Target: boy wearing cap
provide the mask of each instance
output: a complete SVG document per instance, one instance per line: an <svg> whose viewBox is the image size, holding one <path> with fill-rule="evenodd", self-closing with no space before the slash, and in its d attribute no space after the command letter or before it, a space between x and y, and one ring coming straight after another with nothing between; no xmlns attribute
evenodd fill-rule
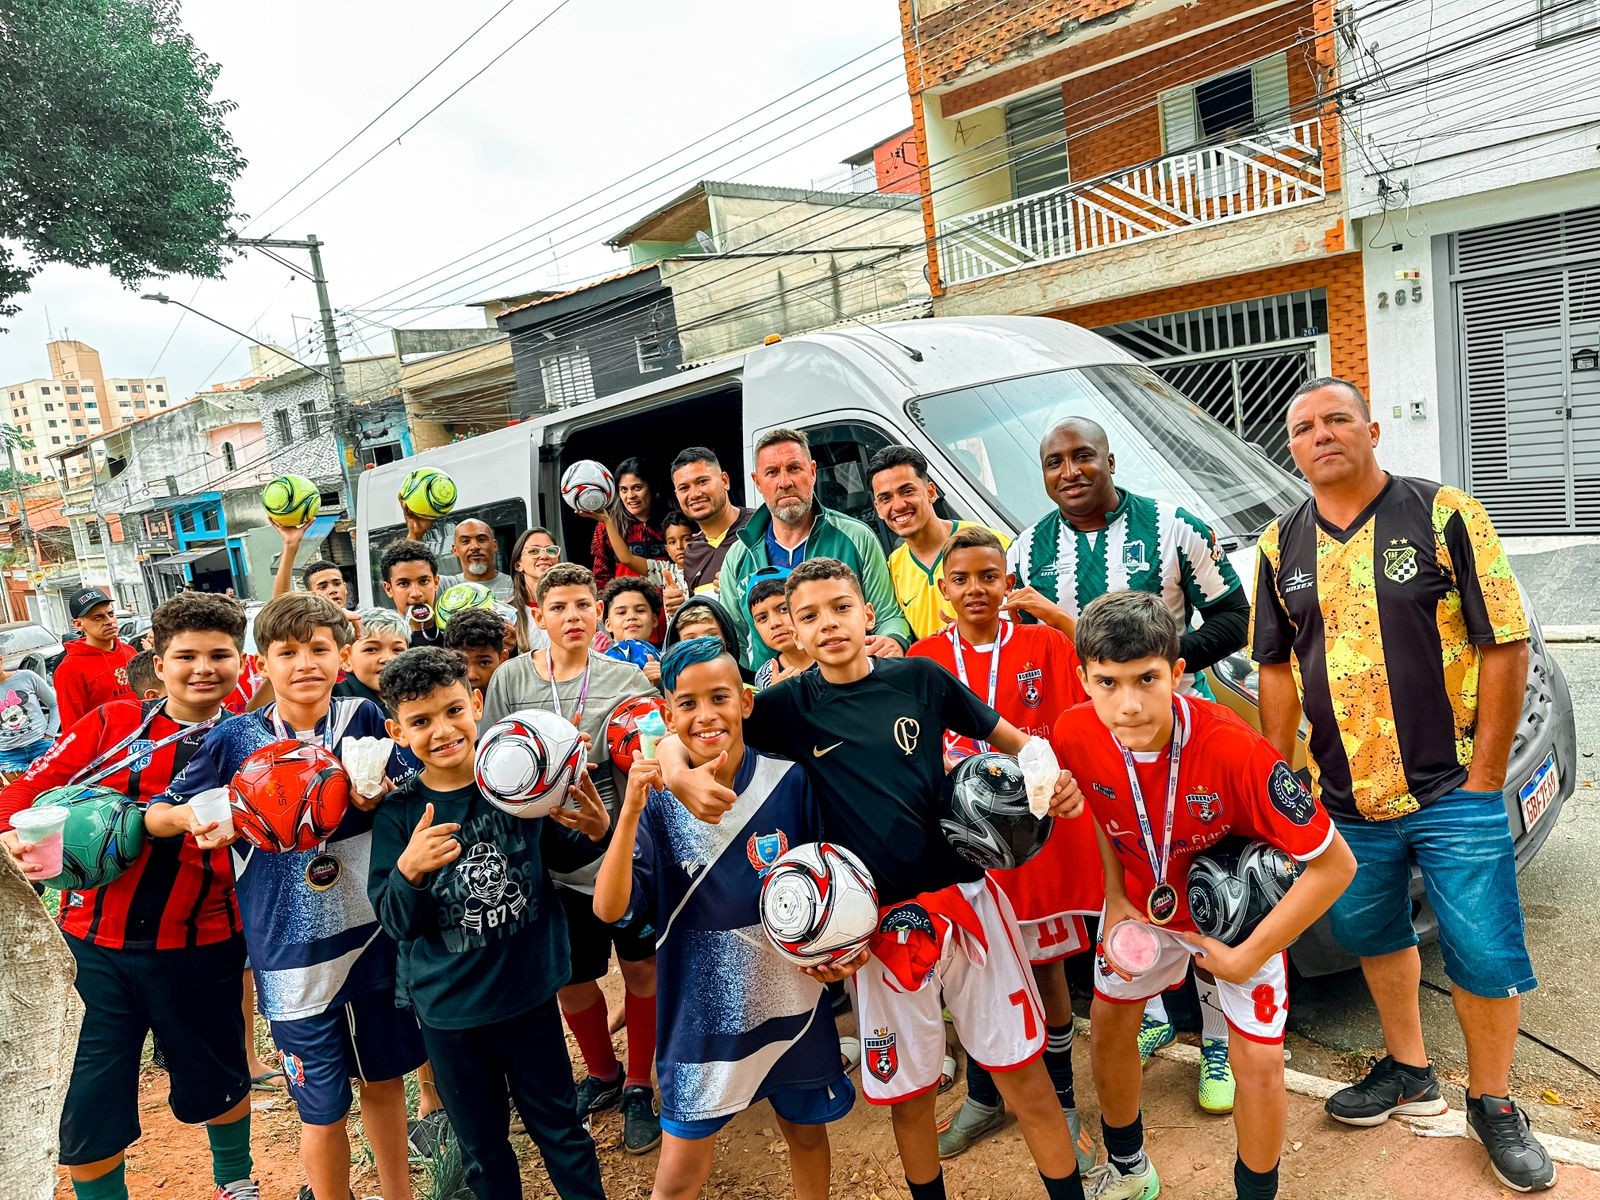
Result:
<svg viewBox="0 0 1600 1200"><path fill-rule="evenodd" d="M102 589L90 588L78 592L67 601L72 625L83 634L82 639L67 642L63 659L52 676L57 695L61 729L68 729L87 713L114 700L137 699L128 684L126 666L136 653L132 646L120 640L111 598Z"/></svg>

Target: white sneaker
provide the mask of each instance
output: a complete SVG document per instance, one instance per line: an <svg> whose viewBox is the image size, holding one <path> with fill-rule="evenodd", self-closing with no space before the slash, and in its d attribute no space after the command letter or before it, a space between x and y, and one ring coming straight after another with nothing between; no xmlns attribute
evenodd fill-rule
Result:
<svg viewBox="0 0 1600 1200"><path fill-rule="evenodd" d="M1123 1176L1110 1162L1091 1168L1083 1177L1084 1192L1087 1200L1155 1200L1160 1194L1159 1177L1147 1155L1143 1171Z"/></svg>

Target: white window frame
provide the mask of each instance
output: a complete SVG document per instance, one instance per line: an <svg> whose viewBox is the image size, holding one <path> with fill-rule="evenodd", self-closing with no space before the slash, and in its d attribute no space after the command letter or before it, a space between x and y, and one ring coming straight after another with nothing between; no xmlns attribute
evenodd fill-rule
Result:
<svg viewBox="0 0 1600 1200"><path fill-rule="evenodd" d="M547 404L559 407L565 407L596 399L596 394L589 355L580 347L573 347L570 351L541 357L539 363L542 383Z"/></svg>
<svg viewBox="0 0 1600 1200"><path fill-rule="evenodd" d="M1538 13L1537 44L1541 46L1600 30L1600 0L1537 0Z"/></svg>
<svg viewBox="0 0 1600 1200"><path fill-rule="evenodd" d="M671 353L666 344L668 339L658 334L636 336L636 353L638 369L641 374L660 372L665 369ZM646 349L647 342L655 347L652 353L647 354Z"/></svg>

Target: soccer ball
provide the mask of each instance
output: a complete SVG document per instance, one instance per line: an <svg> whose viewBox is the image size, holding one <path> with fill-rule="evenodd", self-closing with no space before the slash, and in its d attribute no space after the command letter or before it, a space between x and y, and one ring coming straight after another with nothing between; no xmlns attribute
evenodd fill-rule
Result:
<svg viewBox="0 0 1600 1200"><path fill-rule="evenodd" d="M1196 855L1190 863L1186 890L1191 916L1199 933L1234 946L1247 939L1267 913L1281 900L1303 868L1284 851L1265 842L1230 838Z"/></svg>
<svg viewBox="0 0 1600 1200"><path fill-rule="evenodd" d="M665 718L665 702L661 699L652 695L637 697L623 701L613 710L608 719L606 735L607 748L613 767L625 775L632 768L634 751L640 749L639 721L649 713L655 712Z"/></svg>
<svg viewBox="0 0 1600 1200"><path fill-rule="evenodd" d="M648 661L659 660L660 652L652 643L639 639L624 639L613 643L605 652L607 656L625 662L642 670Z"/></svg>
<svg viewBox="0 0 1600 1200"><path fill-rule="evenodd" d="M103 887L116 879L133 864L143 849L145 835L142 810L116 790L107 787L70 785L46 790L35 801L33 807L60 805L69 810L63 833L62 873L44 882L45 886L64 891Z"/></svg>
<svg viewBox="0 0 1600 1200"><path fill-rule="evenodd" d="M287 474L275 478L264 487L261 494L262 504L272 522L285 527L298 527L314 519L320 510L320 492L313 481L301 475Z"/></svg>
<svg viewBox="0 0 1600 1200"><path fill-rule="evenodd" d="M567 802L569 789L582 777L588 762L587 750L576 728L562 717L544 710L528 709L511 714L492 725L480 740L475 755L475 777L481 791L494 806L511 815L526 818L542 817Z"/></svg>
<svg viewBox="0 0 1600 1200"><path fill-rule="evenodd" d="M563 473L560 484L560 491L563 501L575 512L598 513L610 506L616 498L615 482L611 473L603 464L592 460L581 460L574 463Z"/></svg>
<svg viewBox="0 0 1600 1200"><path fill-rule="evenodd" d="M449 475L435 468L421 467L408 472L399 487L398 498L403 508L414 515L435 519L444 517L454 510L458 497L457 485Z"/></svg>
<svg viewBox="0 0 1600 1200"><path fill-rule="evenodd" d="M987 871L1022 867L1043 848L1054 826L1052 820L1036 818L1030 810L1023 772L1014 757L990 751L966 757L945 777L945 802L950 815L939 822L941 830L956 854Z"/></svg>
<svg viewBox="0 0 1600 1200"><path fill-rule="evenodd" d="M761 924L773 946L783 957L801 966L828 965L852 958L869 940L878 926L878 904L875 884L861 860L844 847L824 842L797 846L779 857L764 876L759 903Z"/></svg>
<svg viewBox="0 0 1600 1200"><path fill-rule="evenodd" d="M266 852L304 851L317 847L334 833L350 807L351 780L339 760L322 747L292 739L281 739L257 750L246 758L230 782L230 796L235 828L249 843Z"/></svg>
<svg viewBox="0 0 1600 1200"><path fill-rule="evenodd" d="M469 609L495 609L494 596L486 586L468 581L452 585L439 596L434 612L436 625L440 629L444 629L454 615Z"/></svg>

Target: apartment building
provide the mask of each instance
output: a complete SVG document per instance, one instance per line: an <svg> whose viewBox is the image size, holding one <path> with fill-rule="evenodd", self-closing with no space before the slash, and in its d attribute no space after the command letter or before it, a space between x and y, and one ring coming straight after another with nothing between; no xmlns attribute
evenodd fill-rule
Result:
<svg viewBox="0 0 1600 1200"><path fill-rule="evenodd" d="M106 377L99 352L87 344L76 340L57 340L47 343L48 376L0 386L0 395L4 396L4 419L33 444L32 448L14 451L17 470L43 475L47 455L139 419L159 413L171 405L165 378ZM73 459L75 473L83 471L87 460Z"/></svg>

